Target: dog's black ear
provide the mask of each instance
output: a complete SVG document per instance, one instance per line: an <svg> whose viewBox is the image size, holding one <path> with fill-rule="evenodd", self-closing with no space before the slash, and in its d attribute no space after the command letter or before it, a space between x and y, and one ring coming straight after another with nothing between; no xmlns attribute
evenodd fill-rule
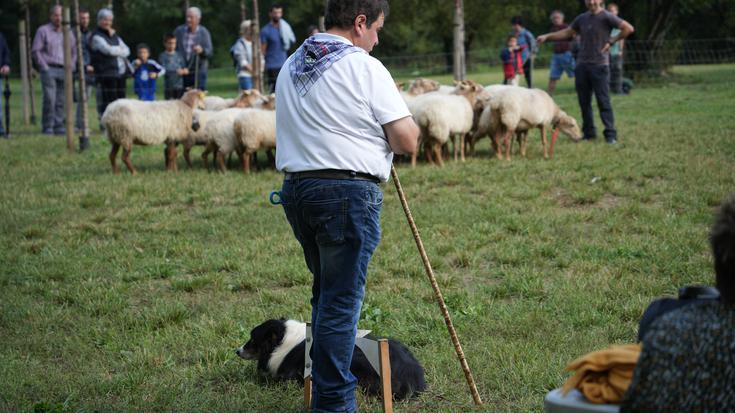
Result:
<svg viewBox="0 0 735 413"><path fill-rule="evenodd" d="M275 332L271 334L271 341L274 346L278 344L280 340L279 339L278 335Z"/></svg>

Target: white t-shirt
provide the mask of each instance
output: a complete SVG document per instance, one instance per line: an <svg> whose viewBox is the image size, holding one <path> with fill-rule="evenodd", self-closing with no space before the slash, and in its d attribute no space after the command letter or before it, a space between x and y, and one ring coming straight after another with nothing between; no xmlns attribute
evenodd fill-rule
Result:
<svg viewBox="0 0 735 413"><path fill-rule="evenodd" d="M381 125L406 117L411 115L390 74L380 61L363 51L346 55L332 65L302 98L297 91L290 77L289 68L293 55L284 64L277 79L276 96L277 141L276 164L278 170L286 172L299 172L326 169L346 170L371 174L386 182L389 176L393 155ZM339 36L323 33L316 35L319 40L335 40L350 44L349 40Z"/></svg>

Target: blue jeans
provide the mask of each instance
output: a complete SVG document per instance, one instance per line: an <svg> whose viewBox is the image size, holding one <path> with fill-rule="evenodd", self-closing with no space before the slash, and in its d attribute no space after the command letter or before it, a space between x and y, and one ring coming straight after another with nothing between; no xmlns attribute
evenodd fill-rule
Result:
<svg viewBox="0 0 735 413"><path fill-rule="evenodd" d="M238 82L240 90L249 90L253 88L252 77L248 76L240 76L242 77L238 77Z"/></svg>
<svg viewBox="0 0 735 413"><path fill-rule="evenodd" d="M583 119L583 135L585 139L594 139L596 136L596 130L594 122L594 116L592 108L592 95L595 95L601 118L605 127L604 132L605 139L609 141L613 140L617 138L617 132L614 125L614 117L613 110L609 94L609 69L608 65L599 65L579 64L578 62L575 72L575 84L579 103Z"/></svg>
<svg viewBox="0 0 735 413"><path fill-rule="evenodd" d="M570 51L562 53L554 53L552 56L550 68L550 80L560 80L562 76L565 72L569 78L574 78L575 65L575 61Z"/></svg>
<svg viewBox="0 0 735 413"><path fill-rule="evenodd" d="M42 127L42 132L60 132L65 130L65 113L64 109L65 101L64 85L65 81L64 72L64 68L51 67L46 70L41 71L41 79L43 94Z"/></svg>
<svg viewBox="0 0 735 413"><path fill-rule="evenodd" d="M357 408L355 394L357 380L350 371L358 320L364 296L368 264L380 238L380 214L383 197L382 192L377 184L366 180L296 179L284 180L281 196L285 213L296 238L301 244L307 266L313 275L312 296L312 329L314 341L311 348L313 389L313 413L336 412L354 413Z"/></svg>

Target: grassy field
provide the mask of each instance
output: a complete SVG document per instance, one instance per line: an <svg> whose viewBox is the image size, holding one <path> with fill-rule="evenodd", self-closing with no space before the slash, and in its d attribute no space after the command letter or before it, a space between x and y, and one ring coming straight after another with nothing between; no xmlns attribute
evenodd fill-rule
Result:
<svg viewBox="0 0 735 413"><path fill-rule="evenodd" d="M300 386L259 379L254 364L238 359L232 351L248 337L250 328L267 318L284 316L303 320L309 316L310 275L281 209L268 204L267 193L280 187L281 175L269 169L246 176L233 171L223 175L205 172L199 162L194 170L165 173L161 147L135 148L132 157L141 175L112 175L107 157L109 145L96 135L90 152L67 154L63 138L39 136L38 127L17 129L15 139L0 141L0 411L68 412L117 411L188 411L301 412ZM543 161L537 132L530 135L529 158L508 163L491 159L488 140L481 142L478 156L462 164L448 163L445 168L399 165L399 173L441 285L488 412L541 412L544 393L563 383L565 363L588 351L635 340L638 318L649 301L689 283L712 283L713 277L706 236L716 207L735 187L735 87L735 65L682 67L662 86L637 88L630 96L613 98L621 140L614 148L600 142L574 144L560 137L554 161ZM400 412L456 412L472 410L472 401L391 182L384 186L383 238L371 264L360 327L400 339L410 347L426 367L429 390L418 399L396 404ZM563 108L580 119L570 80L563 81L557 99ZM213 93L234 95L230 70L212 74ZM361 411L380 412L378 401L360 396ZM471 75L484 83L499 80L499 73ZM13 116L19 121L19 94L14 94Z"/></svg>

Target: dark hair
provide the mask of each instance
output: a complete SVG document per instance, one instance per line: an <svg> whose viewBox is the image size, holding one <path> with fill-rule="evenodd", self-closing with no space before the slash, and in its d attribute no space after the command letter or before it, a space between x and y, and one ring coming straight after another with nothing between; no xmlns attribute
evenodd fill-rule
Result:
<svg viewBox="0 0 735 413"><path fill-rule="evenodd" d="M136 46L136 50L139 51L142 49L145 49L149 51L150 53L150 47L145 43L140 43Z"/></svg>
<svg viewBox="0 0 735 413"><path fill-rule="evenodd" d="M729 199L723 203L713 225L710 236L710 241L713 253L716 278L716 285L721 295L721 300L731 303L735 303L735 196L731 196Z"/></svg>
<svg viewBox="0 0 735 413"><path fill-rule="evenodd" d="M514 25L514 24L523 25L523 20L521 16L517 15L511 18L510 22Z"/></svg>
<svg viewBox="0 0 735 413"><path fill-rule="evenodd" d="M325 11L325 28L328 30L334 27L344 29L352 27L355 19L360 15L366 15L368 28L383 14L387 18L389 11L388 0L328 0Z"/></svg>
<svg viewBox="0 0 735 413"><path fill-rule="evenodd" d="M88 8L83 6L80 6L78 11L79 13L80 14L85 13L90 14L90 12Z"/></svg>
<svg viewBox="0 0 735 413"><path fill-rule="evenodd" d="M271 12L275 9L283 9L283 6L279 3L274 3L270 5L269 12Z"/></svg>
<svg viewBox="0 0 735 413"><path fill-rule="evenodd" d="M165 42L171 39L176 39L176 36L172 33L168 32L170 33L166 33L163 38Z"/></svg>
<svg viewBox="0 0 735 413"><path fill-rule="evenodd" d="M515 39L517 40L518 38L519 37L513 34L512 34L508 36L507 35L506 41L509 41L511 39Z"/></svg>

